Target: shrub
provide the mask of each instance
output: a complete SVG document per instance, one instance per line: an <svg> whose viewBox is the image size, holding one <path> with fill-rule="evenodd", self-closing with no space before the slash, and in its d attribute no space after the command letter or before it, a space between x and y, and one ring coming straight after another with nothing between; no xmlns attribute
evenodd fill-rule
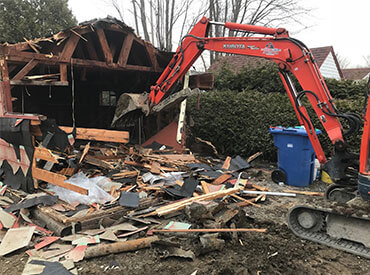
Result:
<svg viewBox="0 0 370 275"><path fill-rule="evenodd" d="M210 92L201 94L200 99L200 110L196 109L196 98L190 98L188 102L188 111L194 120L193 135L212 142L221 154L228 155L234 155L239 154L246 157L258 151L264 152L265 159L276 160L276 155L272 137L268 132L269 126L298 126L298 120L280 79L277 66L271 63L262 63L257 67L246 67L235 74L229 64L223 64L215 74L215 90ZM347 80L326 79L327 87L334 98L338 110L342 112L354 112L361 115L364 105L364 96L366 89L366 82L362 81L358 82ZM331 143L312 108L305 99L303 101L316 128L323 131L319 138L325 152L328 156L332 149ZM351 149L358 152L360 147L361 133L347 139ZM341 121L345 127L347 122Z"/></svg>
<svg viewBox="0 0 370 275"><path fill-rule="evenodd" d="M287 95L279 93L263 93L252 90L245 90L239 93L229 90L214 90L200 95L200 110L197 110L197 98L193 97L188 99L188 111L193 119L194 123L192 130L193 135L212 142L221 154L226 155L241 155L245 157L249 156L258 151L263 151L265 159L274 161L276 158L276 152L273 143L272 136L268 133L269 126L294 126L298 125L298 120ZM363 106L363 98L359 98L352 100L341 99L337 101L337 105L338 109L360 113ZM324 132L320 136L320 140L326 153L329 154L332 148L331 143ZM352 149L359 149L361 135L348 139ZM309 113L315 127L324 131L315 114L312 109L308 109Z"/></svg>

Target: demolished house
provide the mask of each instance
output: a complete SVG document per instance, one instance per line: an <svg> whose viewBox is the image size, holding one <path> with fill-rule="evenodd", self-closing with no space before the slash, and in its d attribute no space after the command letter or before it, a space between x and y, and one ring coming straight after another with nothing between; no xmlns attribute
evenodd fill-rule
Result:
<svg viewBox="0 0 370 275"><path fill-rule="evenodd" d="M120 116L115 115L117 102L123 94L136 93L137 97L129 94L128 99L137 98L144 91L149 91L151 86L160 75L172 57L172 53L160 51L136 35L130 27L119 21L111 18L83 22L79 26L57 33L51 37L25 41L17 44L4 44L0 46L0 121L1 125L0 138L2 153L0 166L4 175L4 184L32 192L35 177L45 181L47 175L39 176L34 168L32 178L30 166L36 164L33 160L35 143L42 143L44 148L49 148L47 142L58 143L57 147L62 150L77 137L88 136L96 140L128 142L130 135L130 140L140 144L174 120L178 112L170 108L165 111L149 116L134 112L124 120L119 121ZM112 129L112 122L120 130L126 130L119 132L99 131L90 129ZM130 106L121 106L116 109L122 113L122 108L130 110ZM78 131L71 132L76 125Z"/></svg>
<svg viewBox="0 0 370 275"><path fill-rule="evenodd" d="M160 221L142 217L161 216L181 210L197 201L209 201L235 194L247 181L240 178L240 172L250 167L249 162L260 154L253 156L247 161L239 157L227 159L224 164L220 162L204 164L182 146L180 150L157 142L162 139L175 138L179 131L179 125L183 127L185 109L179 116L181 101L196 90L190 88L212 88L213 77L208 74L189 77L185 88L173 97L169 96L145 117L145 94L164 69L173 54L160 51L134 34L131 28L118 20L109 19L93 20L49 37L13 44L0 45L0 234L0 257L26 247L31 248L25 252L31 257L23 273L39 264L34 258L43 259L40 265L54 265L48 260L63 258L67 261L77 262L83 259L119 252L140 249L161 241L157 236L136 239L142 230L150 234L176 229L200 232L265 232L265 229L242 228L234 229L224 226L240 212L216 203L202 210L209 212L207 222L218 222L224 229L189 229L190 224L164 220L168 226L159 226ZM253 205L262 196L248 200L235 195L233 200ZM183 257L184 249L173 250L175 256ZM258 185L249 185L249 189L259 191ZM190 251L184 256L194 259L194 254ZM204 244L208 251L213 249L211 244ZM189 220L195 220L194 214L188 213ZM225 243L220 239L211 240L216 242ZM80 230L86 235L77 235ZM166 204L179 199L177 203Z"/></svg>
<svg viewBox="0 0 370 275"><path fill-rule="evenodd" d="M175 266L184 274L184 260L195 261L197 257L199 269L204 268L207 259L201 257L213 251L220 255L209 263L210 269L214 271L217 261L230 257L230 266L235 266L233 255L240 255L240 262L244 262L248 252L256 257L246 262L249 266L254 263L259 274L262 262L276 261L280 267L279 274L285 270L287 258L286 246L289 241L293 251L300 251L302 260L317 247L304 250L299 239L286 233L286 228L271 224L277 219L281 225L287 208L295 204L299 196L323 197L325 193L295 190L280 184L270 184L265 180L271 176L271 167L251 168L251 162L263 153L258 152L245 160L239 156L219 159L216 148L209 142L198 139L202 144L206 144L216 158L197 156L184 147L183 130L185 106L183 99L201 89L212 88L213 77L208 74L188 76L178 85L176 93L171 94L150 110L146 103L147 93L168 64L173 54L160 51L134 34L131 28L119 21L109 18L87 22L49 37L15 44L0 44L0 265L3 273L14 274L15 261L8 261L9 257L29 255L22 274L76 274L83 269L84 274L100 273L121 268L123 255L105 266L82 260L151 247L153 254L135 254L140 259L133 263L134 273L143 272L138 266L143 265L156 272L146 258L151 257L153 263L170 258L179 258L181 262ZM176 274L170 268L165 274ZM244 268L240 267L236 274L241 274ZM101 260L111 261L109 256ZM274 234L262 234L268 231Z"/></svg>

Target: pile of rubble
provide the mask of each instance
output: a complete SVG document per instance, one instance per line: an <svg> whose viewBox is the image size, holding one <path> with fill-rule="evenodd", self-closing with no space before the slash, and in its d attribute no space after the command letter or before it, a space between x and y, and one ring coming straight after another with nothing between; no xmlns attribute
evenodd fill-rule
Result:
<svg viewBox="0 0 370 275"><path fill-rule="evenodd" d="M5 256L17 251L25 251L29 256L29 260L24 270L24 274L38 274L33 270L69 270L73 273L78 273L73 263L93 257L151 247L163 258L170 257L180 257L194 259L197 255L222 248L226 240L237 240L238 232L266 232L264 228L251 228L241 207L249 205L259 206L256 202L265 200L265 194L249 194L244 190L264 192L268 189L248 182L242 171L250 167L249 163L260 154L254 155L247 161L238 156L233 159L229 157L223 162L213 159L198 159L190 153L177 154L170 148L154 143L146 148L114 143L84 142L60 152L38 146L43 153L35 153L37 165L50 173L68 178L63 184L58 185L39 182L36 194L28 194L20 190L15 190L5 185L1 187L0 208L0 255ZM167 234L187 234L196 247L184 249L179 243L168 238Z"/></svg>

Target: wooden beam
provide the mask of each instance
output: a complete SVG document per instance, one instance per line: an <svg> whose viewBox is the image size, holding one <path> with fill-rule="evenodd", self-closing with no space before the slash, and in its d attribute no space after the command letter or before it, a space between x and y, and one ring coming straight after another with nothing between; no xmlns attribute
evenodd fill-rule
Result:
<svg viewBox="0 0 370 275"><path fill-rule="evenodd" d="M9 81L9 73L8 69L7 62L5 59L1 58L0 61L0 81Z"/></svg>
<svg viewBox="0 0 370 275"><path fill-rule="evenodd" d="M10 88L9 81L0 81L0 116L4 116L7 112L12 112L12 108L11 93Z"/></svg>
<svg viewBox="0 0 370 275"><path fill-rule="evenodd" d="M25 80L11 80L10 83L10 85L15 86L19 85L26 86L68 86L69 84L67 80L67 82L59 81L39 81L33 80L29 81Z"/></svg>
<svg viewBox="0 0 370 275"><path fill-rule="evenodd" d="M68 82L67 69L67 64L61 64L59 65L60 75L60 81L63 82Z"/></svg>
<svg viewBox="0 0 370 275"><path fill-rule="evenodd" d="M70 61L71 58L73 54L80 39L80 37L74 33L71 33L71 34L64 47L62 52L60 56L60 59L64 61Z"/></svg>
<svg viewBox="0 0 370 275"><path fill-rule="evenodd" d="M80 128L76 128L76 139L90 140L101 141L111 142L124 143L128 143L129 141L129 132L125 131L117 131L98 129ZM73 127L59 126L60 129L67 133L71 133L73 131Z"/></svg>
<svg viewBox="0 0 370 275"><path fill-rule="evenodd" d="M33 59L27 63L12 79L13 80L22 80L24 76L26 76L39 62L37 60Z"/></svg>
<svg viewBox="0 0 370 275"><path fill-rule="evenodd" d="M8 64L8 73L10 74L19 66L17 65L12 65Z"/></svg>
<svg viewBox="0 0 370 275"><path fill-rule="evenodd" d="M148 54L148 58L149 57L152 64L153 69L156 71L160 68L159 67L157 59L155 54L155 50L153 46L149 43L145 43L146 50Z"/></svg>
<svg viewBox="0 0 370 275"><path fill-rule="evenodd" d="M62 63L69 64L72 60L73 66L92 68L98 68L114 70L123 70L144 71L148 71L153 72L153 68L151 67L136 65L127 65L125 66L120 64L114 63L108 64L105 62L94 60L85 60L76 58L72 58L70 61L60 60L57 56L52 57L48 57L42 54L39 54L27 52L21 52L18 54L12 54L7 56L7 60L13 62L13 63L18 62L22 63L27 62L33 59L40 61L40 63L47 65L52 65L57 66ZM162 72L162 70L158 69L159 70L154 72ZM22 83L18 85L23 85Z"/></svg>
<svg viewBox="0 0 370 275"><path fill-rule="evenodd" d="M64 181L68 179L65 176L44 170L36 167L35 169L35 166L32 170L32 177L37 180L41 180L61 187L70 190L84 195L88 195L88 190L84 188L66 182Z"/></svg>
<svg viewBox="0 0 370 275"><path fill-rule="evenodd" d="M89 36L89 40L84 44L86 45L89 56L90 59L93 60L99 60L93 41L95 41L92 38L93 33L92 32Z"/></svg>
<svg viewBox="0 0 370 275"><path fill-rule="evenodd" d="M134 36L132 33L128 33L125 38L123 42L119 57L117 63L121 66L126 66L127 62L132 46L133 40L134 40Z"/></svg>
<svg viewBox="0 0 370 275"><path fill-rule="evenodd" d="M108 63L113 63L113 59L112 54L110 50L110 48L107 41L106 36L103 29L99 28L96 29L96 30L101 47L104 54L105 60Z"/></svg>

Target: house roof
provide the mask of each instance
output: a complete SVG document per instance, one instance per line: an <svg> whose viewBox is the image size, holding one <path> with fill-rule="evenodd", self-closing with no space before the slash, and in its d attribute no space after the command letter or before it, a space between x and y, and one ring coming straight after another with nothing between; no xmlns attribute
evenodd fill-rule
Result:
<svg viewBox="0 0 370 275"><path fill-rule="evenodd" d="M354 80L358 80L362 79L367 76L370 72L370 68L352 68L348 69L342 69L343 74L345 79Z"/></svg>
<svg viewBox="0 0 370 275"><path fill-rule="evenodd" d="M228 69L229 69L234 72L240 71L241 69L250 67L254 68L260 65L268 63L273 61L267 59L249 56L237 55L232 55L228 56L220 56L209 68L210 71L217 71L224 65L226 65Z"/></svg>
<svg viewBox="0 0 370 275"><path fill-rule="evenodd" d="M312 53L317 64L319 68L321 67L326 59L331 52L337 68L339 74L341 78L343 78L343 74L338 61L336 55L332 46L326 46L324 47L310 48L311 53Z"/></svg>
<svg viewBox="0 0 370 275"><path fill-rule="evenodd" d="M318 66L321 67L321 66L324 62L326 58L327 58L329 54L333 49L334 48L330 46L327 46L323 47L311 48L310 50L312 53Z"/></svg>
<svg viewBox="0 0 370 275"><path fill-rule="evenodd" d="M270 62L274 61L257 57L238 55L231 55L227 56L221 56L210 66L209 71L218 71L222 65L226 65L231 71L235 72L239 71L244 68L253 67ZM339 73L340 77L343 78L343 74L333 48L332 46L328 46L324 47L312 48L310 50L312 53L318 66L320 68L323 63L330 53L332 53L333 58Z"/></svg>

